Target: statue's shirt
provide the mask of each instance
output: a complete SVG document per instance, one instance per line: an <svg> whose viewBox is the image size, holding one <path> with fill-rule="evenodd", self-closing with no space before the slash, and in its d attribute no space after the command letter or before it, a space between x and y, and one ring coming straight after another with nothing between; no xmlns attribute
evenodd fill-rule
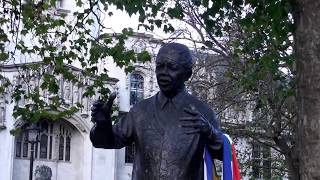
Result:
<svg viewBox="0 0 320 180"><path fill-rule="evenodd" d="M212 123L214 127L219 128L218 123L212 110L204 103L198 100L184 90L172 99L168 99L160 92L148 99L142 101L134 106L126 116L120 120L117 124L113 126L114 142L105 144L104 148L121 148L135 141L135 154L132 179L135 180L203 180L203 153L205 144L208 144L206 138L198 134L187 135L181 126L180 117L190 116L182 109L189 108L191 104ZM212 146L216 145L211 143Z"/></svg>

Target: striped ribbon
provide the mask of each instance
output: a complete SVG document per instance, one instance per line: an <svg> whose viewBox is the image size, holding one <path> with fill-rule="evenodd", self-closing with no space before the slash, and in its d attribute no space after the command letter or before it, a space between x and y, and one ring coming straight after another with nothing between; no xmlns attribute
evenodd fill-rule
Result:
<svg viewBox="0 0 320 180"><path fill-rule="evenodd" d="M223 180L241 180L240 171L238 165L238 163L236 157L236 152L233 144L229 136L225 134L222 135L223 143L223 176ZM205 150L204 159L206 167L206 179L209 180L220 180L220 179L217 175L217 174L214 162L208 150L208 148L206 145Z"/></svg>

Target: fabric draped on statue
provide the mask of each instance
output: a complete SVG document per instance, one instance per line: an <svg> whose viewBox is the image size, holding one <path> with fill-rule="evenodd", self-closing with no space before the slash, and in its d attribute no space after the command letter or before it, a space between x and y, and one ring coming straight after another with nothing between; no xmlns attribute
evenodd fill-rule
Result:
<svg viewBox="0 0 320 180"><path fill-rule="evenodd" d="M231 138L226 134L222 134L223 144L223 169L222 180L241 180L240 172L236 156L236 153L234 145L232 142ZM221 178L217 175L216 168L214 162L214 160L212 159L207 146L205 148L204 156L204 160L206 168L206 180L220 180Z"/></svg>

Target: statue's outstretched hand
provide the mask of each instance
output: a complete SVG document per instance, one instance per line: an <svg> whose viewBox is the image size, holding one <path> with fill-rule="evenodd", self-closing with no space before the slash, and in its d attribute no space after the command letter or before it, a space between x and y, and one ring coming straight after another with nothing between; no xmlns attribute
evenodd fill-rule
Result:
<svg viewBox="0 0 320 180"><path fill-rule="evenodd" d="M106 103L100 100L95 101L92 106L91 109L91 121L97 123L97 125L101 125L110 124L111 121L112 109L113 102L116 97L116 93L112 93L109 97L107 102Z"/></svg>
<svg viewBox="0 0 320 180"><path fill-rule="evenodd" d="M183 127L184 129L186 134L200 134L210 138L215 138L217 132L215 128L212 125L194 106L190 106L190 108L184 108L184 112L190 116L181 117L180 120L182 129Z"/></svg>

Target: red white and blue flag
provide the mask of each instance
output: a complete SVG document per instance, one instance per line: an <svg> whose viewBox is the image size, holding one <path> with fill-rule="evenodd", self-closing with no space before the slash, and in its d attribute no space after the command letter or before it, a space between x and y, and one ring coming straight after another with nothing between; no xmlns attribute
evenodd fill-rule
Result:
<svg viewBox="0 0 320 180"><path fill-rule="evenodd" d="M224 134L222 135L223 143L223 170L222 179L225 180L241 180L239 167L237 162L235 149L231 139L228 135ZM205 149L204 158L206 169L206 180L220 180L220 179L217 174L214 162L210 155L209 150L208 152L207 146Z"/></svg>

